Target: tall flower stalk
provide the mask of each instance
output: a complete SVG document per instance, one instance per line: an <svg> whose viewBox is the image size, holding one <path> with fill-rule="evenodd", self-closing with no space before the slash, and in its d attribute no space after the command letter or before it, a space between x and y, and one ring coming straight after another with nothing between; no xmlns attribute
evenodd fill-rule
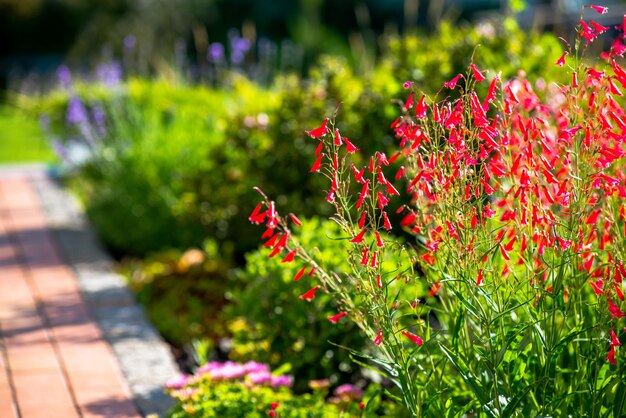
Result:
<svg viewBox="0 0 626 418"><path fill-rule="evenodd" d="M312 289L300 297L310 301L318 290L333 293L341 311L328 319L339 324L345 315L372 338L372 353L359 353L397 386L389 394L400 398L412 416L619 416L625 412L626 362L620 350L626 331L624 292L626 237L626 113L621 103L621 88L626 87L626 72L617 61L624 51L619 39L607 55L608 66L584 62L581 50L608 28L581 20L575 48L556 60L571 81L564 85L534 86L522 77L505 81L470 64L467 73L454 76L433 98L412 90L402 107L402 115L391 125L400 147L392 156L376 151L361 168L350 161L358 148L335 127L335 118L325 120L320 127L307 132L318 144L312 170L328 178L327 201L336 209L333 218L342 229L346 248L350 271L326 271L312 249L303 248L290 229L298 225L296 216L282 217L267 196L249 218L253 223L266 223L265 242L283 262L303 264L295 280L311 277ZM599 6L588 6L601 14L605 9Z"/></svg>

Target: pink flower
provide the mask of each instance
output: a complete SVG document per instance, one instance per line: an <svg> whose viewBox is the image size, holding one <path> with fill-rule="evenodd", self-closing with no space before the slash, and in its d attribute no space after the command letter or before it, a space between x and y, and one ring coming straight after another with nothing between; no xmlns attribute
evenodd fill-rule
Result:
<svg viewBox="0 0 626 418"><path fill-rule="evenodd" d="M444 86L448 88L453 89L455 88L457 84L459 79L463 77L463 75L461 74L457 74L455 77L448 81L444 83Z"/></svg>
<svg viewBox="0 0 626 418"><path fill-rule="evenodd" d="M334 391L335 395L343 398L347 398L355 400L361 399L363 395L363 390L356 386L351 384L344 384L337 387Z"/></svg>
<svg viewBox="0 0 626 418"><path fill-rule="evenodd" d="M191 378L191 376L182 374L171 379L165 384L165 388L168 389L180 389L186 386L189 382Z"/></svg>
<svg viewBox="0 0 626 418"><path fill-rule="evenodd" d="M277 376L272 376L270 381L270 385L275 388L278 387L291 387L293 384L293 377L289 375L281 375Z"/></svg>

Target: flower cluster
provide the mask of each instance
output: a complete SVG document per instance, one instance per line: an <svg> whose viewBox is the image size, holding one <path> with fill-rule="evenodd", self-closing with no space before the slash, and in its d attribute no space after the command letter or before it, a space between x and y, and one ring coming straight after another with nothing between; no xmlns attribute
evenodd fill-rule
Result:
<svg viewBox="0 0 626 418"><path fill-rule="evenodd" d="M435 393L454 392L459 381L491 417L507 412L514 403L540 415L563 415L564 408L551 403L556 391L561 395L577 392L581 406L593 395L560 369L583 370L585 380L606 372L605 388L615 383L621 371L607 371L607 367L624 367L626 361L620 359L620 334L626 312L623 281L626 276L626 116L621 89L626 87L626 70L618 63L622 34L612 48L606 66L587 64L580 58L581 38L589 43L609 29L592 21L580 21L577 45L557 60L569 83L532 83L522 75L509 81L470 64L467 71L450 79L434 97L419 92L410 81L403 85L410 92L402 107L402 116L391 124L400 148L390 157L380 151L369 157L363 167L349 161L358 148L340 133L331 117L306 134L318 142L311 171L327 177L326 200L336 209L333 218L342 228L351 272L325 272L289 231L290 224L299 225L296 216L280 217L268 197L249 216L253 223L266 223L265 246L271 248L270 258L285 252L282 263L304 262L294 279L315 275L321 283L299 297L310 300L319 288L334 293L341 311L327 318L335 324L346 315L370 335L380 355L376 362L399 388L408 411L417 416L432 405L422 401ZM401 229L415 237L415 246L405 245L390 233ZM449 386L431 377L457 372L461 378ZM607 360L589 365L575 356L580 353ZM392 198L397 200L398 225L390 221ZM528 370L533 377L518 379L506 370ZM406 187L395 186L387 170L396 165L395 183L405 180ZM591 10L605 14L605 7L592 5ZM523 362L534 357L541 368ZM425 374L425 364L433 364L434 370ZM467 413L467 404L458 408Z"/></svg>

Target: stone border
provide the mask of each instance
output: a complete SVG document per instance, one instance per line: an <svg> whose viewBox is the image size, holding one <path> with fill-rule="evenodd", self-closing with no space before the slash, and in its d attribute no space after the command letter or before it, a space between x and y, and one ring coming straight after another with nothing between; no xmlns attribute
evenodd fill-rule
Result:
<svg viewBox="0 0 626 418"><path fill-rule="evenodd" d="M27 171L40 197L53 238L57 241L61 256L75 272L80 289L85 301L117 358L137 407L144 416L151 414L162 416L173 406L173 400L163 392L164 383L180 373L169 347L149 322L142 308L138 306L121 276L113 272L111 259L98 243L97 237L90 228L81 208L77 201L65 191L59 183L46 174L43 166L32 166L24 167L14 166L3 170L3 174L15 172L22 174Z"/></svg>

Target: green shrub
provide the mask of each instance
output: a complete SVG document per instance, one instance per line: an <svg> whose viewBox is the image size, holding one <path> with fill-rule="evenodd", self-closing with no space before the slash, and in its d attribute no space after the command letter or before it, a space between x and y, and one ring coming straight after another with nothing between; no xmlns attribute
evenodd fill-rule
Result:
<svg viewBox="0 0 626 418"><path fill-rule="evenodd" d="M319 292L314 300L306 301L297 297L312 288L307 270L298 282L293 281L301 266L293 264L285 264L277 257L269 258L269 250L262 249L246 255L246 267L237 272L238 287L229 293L230 302L221 316L232 336L230 358L237 361L251 358L275 366L288 363L297 383L306 385L307 380L330 377L335 381L346 381L355 371L354 365L349 358L349 353L333 345L366 347L366 341L357 327L348 321L341 321L334 325L326 317L337 314L337 309L332 303L329 295ZM293 232L316 249L316 257L329 269L339 271L346 267L346 262L341 255L339 242L327 238L338 238L341 232L335 223L314 219L303 221L303 226ZM299 385L298 390L305 389Z"/></svg>

